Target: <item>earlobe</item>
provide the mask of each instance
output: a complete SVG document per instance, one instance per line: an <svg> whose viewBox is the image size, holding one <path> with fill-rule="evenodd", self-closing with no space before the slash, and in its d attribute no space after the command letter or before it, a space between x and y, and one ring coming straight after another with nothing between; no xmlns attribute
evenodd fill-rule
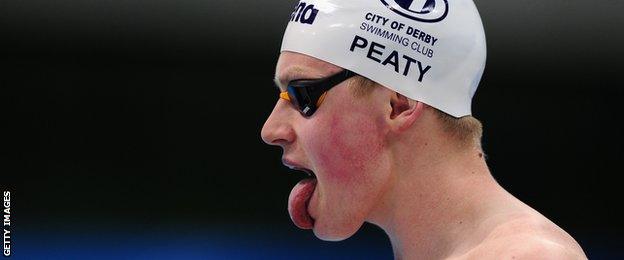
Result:
<svg viewBox="0 0 624 260"><path fill-rule="evenodd" d="M394 93L390 101L392 110L390 116L390 120L392 125L395 130L401 132L406 130L410 128L417 120L421 115L425 108L425 104L421 102L410 99L398 93Z"/></svg>

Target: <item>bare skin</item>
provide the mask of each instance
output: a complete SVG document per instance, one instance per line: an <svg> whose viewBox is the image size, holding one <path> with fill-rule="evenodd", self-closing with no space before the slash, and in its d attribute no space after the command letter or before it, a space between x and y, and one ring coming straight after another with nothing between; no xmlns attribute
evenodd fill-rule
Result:
<svg viewBox="0 0 624 260"><path fill-rule="evenodd" d="M269 144L281 146L284 150L284 161L287 165L308 168L316 174L318 182L307 209L314 222L313 230L317 237L326 240L341 240L352 236L364 222L374 223L389 235L396 259L587 259L582 249L570 235L542 215L508 193L495 181L490 173L481 150L476 145L466 147L448 136L433 112L426 104L408 99L386 88L378 87L365 97L354 97L349 85L355 81L350 79L331 89L317 112L311 118L304 118L289 102L280 99L261 131L263 140ZM282 52L276 70L276 80L283 84L296 79L308 79L324 77L340 72L342 68L302 54Z"/></svg>

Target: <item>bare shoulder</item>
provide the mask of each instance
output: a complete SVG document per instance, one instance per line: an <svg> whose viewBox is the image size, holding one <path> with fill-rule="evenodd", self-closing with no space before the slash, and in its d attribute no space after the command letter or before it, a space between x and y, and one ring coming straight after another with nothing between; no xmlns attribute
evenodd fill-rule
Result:
<svg viewBox="0 0 624 260"><path fill-rule="evenodd" d="M569 234L541 215L539 216L533 216L516 218L509 221L505 222L493 229L485 239L461 258L470 259L587 259L582 249L579 245Z"/></svg>

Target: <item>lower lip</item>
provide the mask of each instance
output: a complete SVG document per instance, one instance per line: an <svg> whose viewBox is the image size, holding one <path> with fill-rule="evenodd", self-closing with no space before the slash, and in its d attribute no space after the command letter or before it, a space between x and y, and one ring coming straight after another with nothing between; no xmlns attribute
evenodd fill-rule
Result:
<svg viewBox="0 0 624 260"><path fill-rule="evenodd" d="M314 178L308 178L301 181L295 185L290 194L288 202L288 210L291 218L294 224L298 227L302 229L309 229L313 228L314 224L314 219L310 215L308 211L308 204L313 194L317 184L317 180Z"/></svg>

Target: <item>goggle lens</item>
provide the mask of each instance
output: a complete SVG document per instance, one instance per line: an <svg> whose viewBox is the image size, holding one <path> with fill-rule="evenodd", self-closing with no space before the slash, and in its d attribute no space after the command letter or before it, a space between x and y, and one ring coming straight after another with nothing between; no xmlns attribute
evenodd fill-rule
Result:
<svg viewBox="0 0 624 260"><path fill-rule="evenodd" d="M323 101L328 90L348 79L356 74L346 69L345 71L323 79L305 80L298 80L290 82L286 91L280 93L280 98L290 101L300 112L303 116L308 117L314 113Z"/></svg>

